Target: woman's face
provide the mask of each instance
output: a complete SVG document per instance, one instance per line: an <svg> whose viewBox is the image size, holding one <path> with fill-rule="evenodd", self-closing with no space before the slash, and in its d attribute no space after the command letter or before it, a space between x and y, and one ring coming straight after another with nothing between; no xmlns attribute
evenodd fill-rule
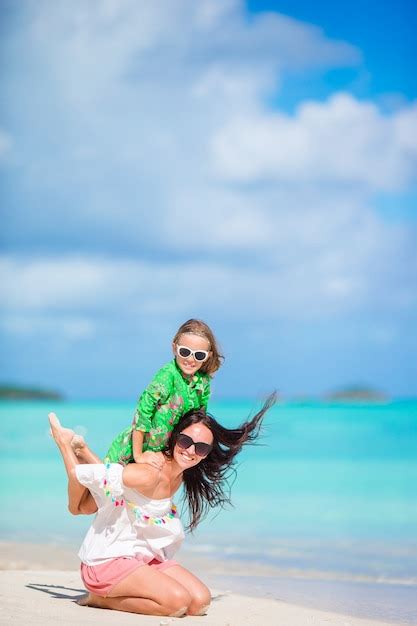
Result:
<svg viewBox="0 0 417 626"><path fill-rule="evenodd" d="M178 465L184 470L196 465L204 458L196 454L194 443L186 449L180 448L177 443L174 447L173 456ZM201 423L197 423L189 426L181 431L181 433L191 438L195 443L200 442L205 443L211 446L213 442L213 435L208 427Z"/></svg>
<svg viewBox="0 0 417 626"><path fill-rule="evenodd" d="M178 366L187 378L192 376L200 369L207 359L203 361L197 361L191 353L188 357L181 357L178 353L178 346L182 346L188 348L193 352L204 351L209 353L210 347L208 340L201 336L190 333L183 333L178 339L177 343L173 343L173 352Z"/></svg>

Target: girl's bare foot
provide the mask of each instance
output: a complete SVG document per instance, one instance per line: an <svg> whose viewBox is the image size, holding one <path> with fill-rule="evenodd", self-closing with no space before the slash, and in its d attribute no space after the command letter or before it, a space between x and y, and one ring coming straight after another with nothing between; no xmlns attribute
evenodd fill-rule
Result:
<svg viewBox="0 0 417 626"><path fill-rule="evenodd" d="M60 423L58 418L55 413L49 413L48 417L50 425L50 432L55 441L58 445L61 444L71 443L71 441L74 435L74 431L70 429L62 427Z"/></svg>
<svg viewBox="0 0 417 626"><path fill-rule="evenodd" d="M83 451L86 446L86 443L83 436L75 434L72 439L71 442L71 447L77 457L82 458L83 456Z"/></svg>
<svg viewBox="0 0 417 626"><path fill-rule="evenodd" d="M74 435L71 441L71 447L74 453L79 460L83 463L89 464L93 464L102 463L101 459L90 450L87 444L84 439L81 435L74 434Z"/></svg>

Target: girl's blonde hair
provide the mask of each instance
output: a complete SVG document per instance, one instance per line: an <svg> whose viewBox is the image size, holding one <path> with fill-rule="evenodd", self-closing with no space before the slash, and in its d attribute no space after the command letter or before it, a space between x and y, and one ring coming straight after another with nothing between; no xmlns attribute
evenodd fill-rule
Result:
<svg viewBox="0 0 417 626"><path fill-rule="evenodd" d="M211 354L207 360L203 364L199 371L212 375L219 369L224 360L224 356L220 354L216 339L213 333L207 324L201 320L195 319L190 319L181 325L173 339L173 343L177 344L179 339L182 334L193 334L202 337L208 341Z"/></svg>

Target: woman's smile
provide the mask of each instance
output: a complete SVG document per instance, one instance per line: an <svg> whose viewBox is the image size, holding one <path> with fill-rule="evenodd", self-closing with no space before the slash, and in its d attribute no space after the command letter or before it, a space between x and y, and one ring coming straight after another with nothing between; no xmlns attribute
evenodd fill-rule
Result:
<svg viewBox="0 0 417 626"><path fill-rule="evenodd" d="M185 451L181 451L180 453L179 451L180 456L184 458L184 460L189 461L194 461L195 459L195 455L191 455L189 454Z"/></svg>
<svg viewBox="0 0 417 626"><path fill-rule="evenodd" d="M182 449L178 447L177 446L176 452L178 456L177 455L177 460L179 460L183 462L181 463L191 464L195 464L195 463L200 461L201 460L195 453L191 454L188 451L188 449Z"/></svg>

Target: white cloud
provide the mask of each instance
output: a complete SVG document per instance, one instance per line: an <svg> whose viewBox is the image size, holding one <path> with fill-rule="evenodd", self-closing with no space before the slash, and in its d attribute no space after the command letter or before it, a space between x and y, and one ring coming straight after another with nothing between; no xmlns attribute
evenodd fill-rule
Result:
<svg viewBox="0 0 417 626"><path fill-rule="evenodd" d="M26 210L26 200L18 205L16 219L21 230L32 227L37 241L49 232L59 240L88 240L93 232L104 241L114 241L139 255L144 246L156 250L210 254L234 251L262 256L276 240L289 249L311 234L299 222L307 220L320 242L326 239L323 234L347 218L342 185L368 190L397 188L409 180L415 161L415 144L412 137L416 111L410 107L385 118L373 104L362 103L343 93L324 103L305 102L294 117L272 112L264 106L264 96L278 89L282 71L294 68L305 71L314 66L333 67L359 63L360 52L344 42L330 40L320 29L278 14L261 14L248 20L242 2L174 0L84 2L80 0L69 4L63 1L26 4L27 25L19 34L31 66L20 92L13 82L10 100L24 102L29 87L36 117L21 111L22 139L16 141L15 151L19 159L23 190L31 200L36 197L36 210ZM312 197L317 218L306 214ZM259 187L248 190L247 182ZM336 194L339 205L331 204Z"/></svg>
<svg viewBox="0 0 417 626"><path fill-rule="evenodd" d="M15 260L5 257L0 260L0 287L1 299L12 307L21 308L37 309L70 307L74 300L80 305L84 301L89 302L93 294L105 288L103 273L98 265L79 258L54 260L44 259L29 261L22 259Z"/></svg>
<svg viewBox="0 0 417 626"><path fill-rule="evenodd" d="M287 317L293 319L339 315L355 311L375 312L382 308L395 314L416 305L417 295L408 288L417 278L417 267L407 266L409 254L405 253L403 263L398 263L398 256L413 246L413 240L406 229L398 227L393 231L375 219L371 212L356 213L356 221L346 232L344 223L332 231L327 224L327 245L315 245L316 238L306 239L309 223L302 225L295 219L290 227L295 231L298 225L303 243L299 245L292 234L281 247L271 239L259 254L263 257L243 264L236 260L197 260L193 263L181 261L140 261L118 258L110 259L73 256L39 259L35 262L13 257L4 257L0 263L1 298L4 314L9 318L13 315L37 316L54 312L59 316L68 315L89 319L94 316L134 317L140 314L163 314L187 315L191 303L197 303L202 310L213 313L221 309L225 319L263 317ZM279 229L278 217L272 229Z"/></svg>
<svg viewBox="0 0 417 626"><path fill-rule="evenodd" d="M188 311L190 297L211 311L220 305L227 316L264 314L290 316L326 315L377 306L410 307L415 303L409 289L416 272L409 262L414 252L411 229L384 224L371 209L373 191L404 189L413 176L416 160L416 107L408 105L386 116L374 104L361 102L347 94L336 94L324 103L303 102L293 117L266 107L265 96L278 91L283 71L359 64L360 52L344 42L331 41L321 30L280 15L265 14L248 20L241 2L208 0L100 1L47 1L26 4L27 23L16 36L15 49L25 51L20 60L25 81L13 80L10 93L21 134L14 142L26 202L16 203L17 238L30 227L28 239L50 254L30 261L15 254L3 260L4 281L2 292L9 313L113 312L125 314ZM51 244L66 251L52 257ZM31 94L31 114L26 105L28 88ZM78 255L67 250L83 249Z"/></svg>
<svg viewBox="0 0 417 626"><path fill-rule="evenodd" d="M336 94L324 103L307 102L301 105L293 117L279 113L260 112L256 115L231 119L214 137L212 143L214 167L220 178L241 182L250 182L262 180L290 182L294 184L307 183L353 184L362 185L374 190L395 190L404 188L417 173L417 105L384 117L374 104L360 102L348 94Z"/></svg>
<svg viewBox="0 0 417 626"><path fill-rule="evenodd" d="M229 73L241 68L255 77L258 68L280 69L285 66L309 67L358 64L361 56L357 48L347 43L329 39L319 28L279 14L260 14L249 21L245 14L244 3L239 0L207 0L196 2L192 0L155 0L151 2L130 0L92 1L87 4L81 0L74 0L70 6L63 0L52 3L46 0L37 3L31 10L30 34L39 53L53 46L57 54L52 58L44 59L51 68L65 65L70 74L61 78L66 93L73 86L86 82L87 97L116 79L122 84L127 77L150 80L161 88L170 83L171 77L194 80L204 69L220 65L229 69ZM167 69L163 76L154 76L148 71L158 67Z"/></svg>
<svg viewBox="0 0 417 626"><path fill-rule="evenodd" d="M344 42L331 41L318 28L278 15L263 15L248 21L241 1L229 2L181 0L142 2L127 0L86 3L79 0L71 3L45 1L27 5L29 27L18 35L30 61L29 77L19 91L18 83L11 86L11 100L21 100L30 86L32 102L41 115L28 118L32 140L44 143L37 145L37 160L28 158L25 164L33 180L55 180L58 189L65 184L95 184L111 173L117 179L122 171L131 179L138 174L154 182L162 175L168 185L204 174L211 135L234 114L257 110L266 93L277 90L282 70L295 66L302 69L318 65L328 67L357 63L360 57L359 52ZM53 140L55 126L59 141ZM21 158L26 161L22 145Z"/></svg>

